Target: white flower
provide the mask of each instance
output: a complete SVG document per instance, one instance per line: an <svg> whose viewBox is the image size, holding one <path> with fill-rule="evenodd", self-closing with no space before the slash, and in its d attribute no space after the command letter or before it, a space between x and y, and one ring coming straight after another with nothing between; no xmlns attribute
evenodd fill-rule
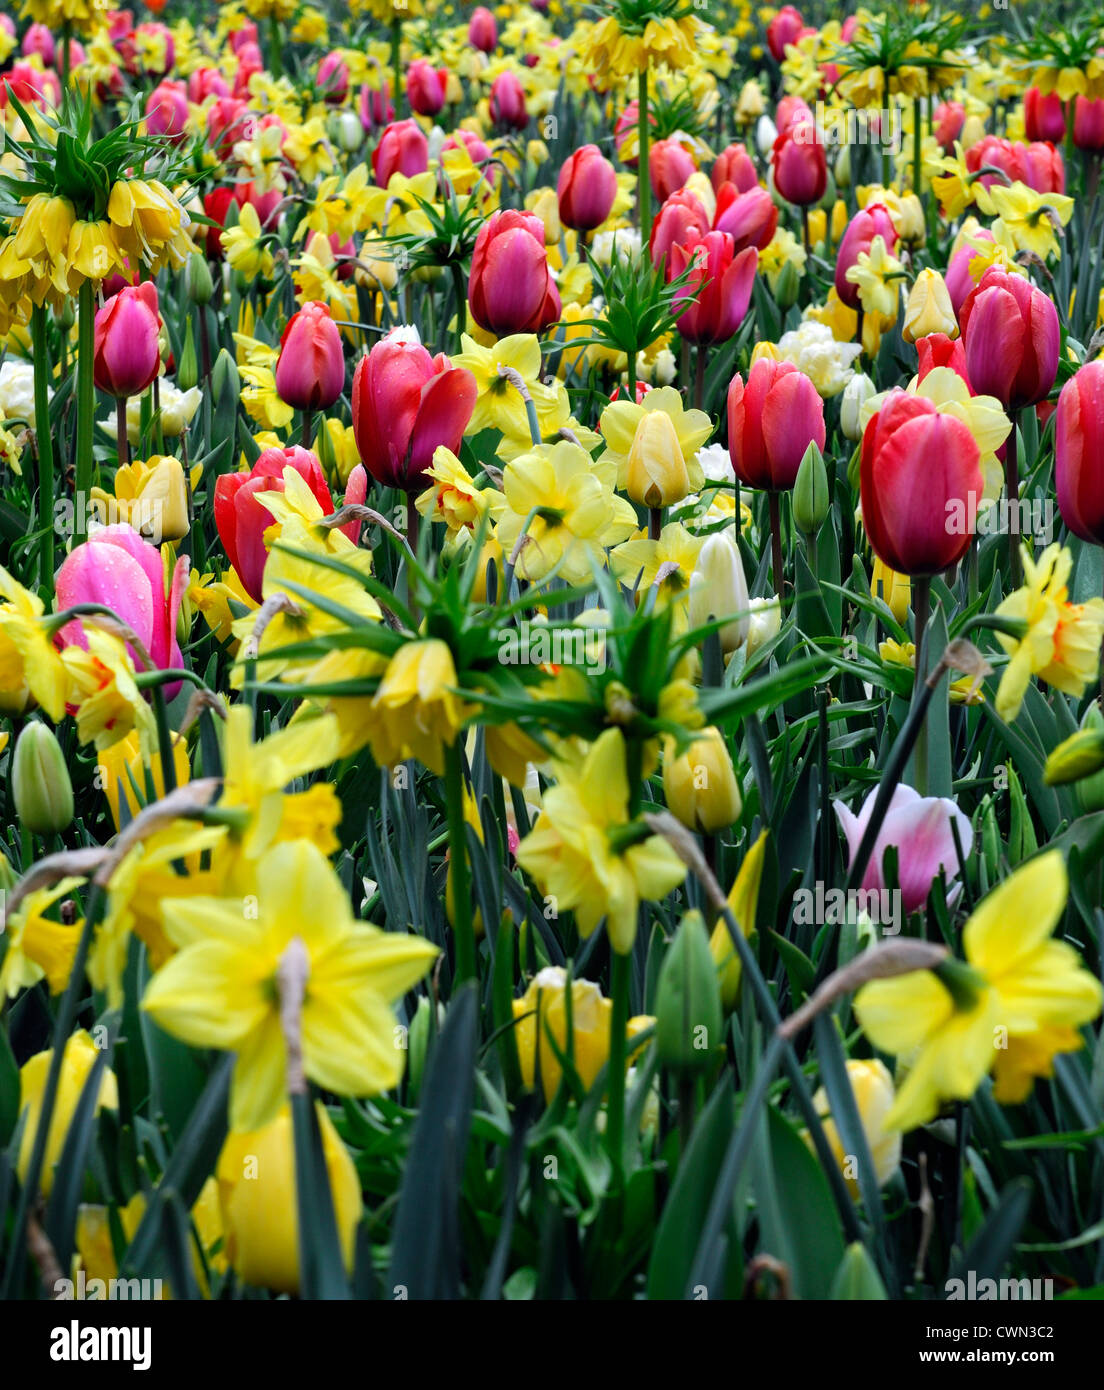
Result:
<svg viewBox="0 0 1104 1390"><path fill-rule="evenodd" d="M781 609L777 596L751 598L748 605L751 615L749 621L746 647L748 659L752 657L757 650L768 642L778 633L781 623Z"/></svg>
<svg viewBox="0 0 1104 1390"><path fill-rule="evenodd" d="M714 443L703 446L699 451L698 456L707 483L734 484L735 475L729 452L723 445Z"/></svg>
<svg viewBox="0 0 1104 1390"><path fill-rule="evenodd" d="M20 361L5 361L0 367L0 419L23 418L29 423L34 424L34 369L31 363ZM53 390L47 387L48 398L53 396Z"/></svg>
<svg viewBox="0 0 1104 1390"><path fill-rule="evenodd" d="M759 153L764 157L770 153L778 134L777 127L768 115L760 115L756 128L756 142Z"/></svg>
<svg viewBox="0 0 1104 1390"><path fill-rule="evenodd" d="M792 362L811 379L820 395L825 398L833 396L843 390L853 374L851 365L862 352L861 344L836 341L828 325L805 319L798 328L784 334L777 344L778 353L784 359Z"/></svg>
<svg viewBox="0 0 1104 1390"><path fill-rule="evenodd" d="M419 330L415 325L399 325L388 332L381 341L409 345L421 345L421 340Z"/></svg>
<svg viewBox="0 0 1104 1390"><path fill-rule="evenodd" d="M620 262L638 262L641 254L641 240L639 230L631 228L619 228L614 230L596 233L591 244L591 253L596 262L604 266L610 265L615 251Z"/></svg>
<svg viewBox="0 0 1104 1390"><path fill-rule="evenodd" d="M865 423L863 407L878 389L875 384L866 373L859 373L852 376L844 390L841 405L841 429L848 440L856 442L861 438Z"/></svg>
<svg viewBox="0 0 1104 1390"><path fill-rule="evenodd" d="M198 386L182 390L165 377L161 377L158 384L158 396L160 407L160 426L164 438L175 438L181 436L196 414L202 400L202 393ZM139 445L141 437L141 396L127 397L126 411L128 441L133 446ZM113 421L110 427L113 436L117 426Z"/></svg>

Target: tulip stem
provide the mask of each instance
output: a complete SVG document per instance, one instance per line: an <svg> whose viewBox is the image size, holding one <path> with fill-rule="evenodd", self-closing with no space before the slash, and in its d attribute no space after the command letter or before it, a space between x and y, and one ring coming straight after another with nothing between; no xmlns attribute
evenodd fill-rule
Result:
<svg viewBox="0 0 1104 1390"><path fill-rule="evenodd" d="M914 632L916 652L915 657L916 664L915 689L918 693L926 680L927 670L927 633L930 605L930 577L921 576L914 579L913 595L914 603ZM916 789L923 796L927 794L928 769L928 749L926 719L921 721L917 734L915 749L915 773Z"/></svg>
<svg viewBox="0 0 1104 1390"><path fill-rule="evenodd" d="M610 1026L607 1149L613 1170L615 1186L619 1184L623 1173L626 1041L629 1012L629 997L631 966L630 956L613 950L611 954L611 969L610 984L612 1007Z"/></svg>
<svg viewBox="0 0 1104 1390"><path fill-rule="evenodd" d="M812 251L809 214L809 208L805 205L801 205L801 215L803 231L803 242L806 255L811 255Z"/></svg>
<svg viewBox="0 0 1104 1390"><path fill-rule="evenodd" d="M922 115L920 97L914 97L913 102L913 190L918 199L922 200L921 185L921 141Z"/></svg>
<svg viewBox="0 0 1104 1390"><path fill-rule="evenodd" d="M126 397L119 397L116 401L117 462L120 468L127 466L129 462L129 446L127 430Z"/></svg>
<svg viewBox="0 0 1104 1390"><path fill-rule="evenodd" d="M694 399L695 408L703 410L706 360L706 344L699 344L696 351Z"/></svg>
<svg viewBox="0 0 1104 1390"><path fill-rule="evenodd" d="M309 408L303 410L301 446L305 449L311 450L312 426L312 412Z"/></svg>
<svg viewBox="0 0 1104 1390"><path fill-rule="evenodd" d="M52 518L54 483L54 460L52 436L49 421L48 384L52 369L48 353L46 309L43 305L34 307L32 314L32 335L34 366L34 410L39 492L38 517L42 533L39 552L40 570L40 581L43 586L50 586L54 571L54 536Z"/></svg>
<svg viewBox="0 0 1104 1390"><path fill-rule="evenodd" d="M87 538L88 505L93 477L93 442L95 407L94 364L94 330L95 304L92 280L85 279L80 286L78 304L77 417L76 436L74 541L79 543Z"/></svg>
<svg viewBox="0 0 1104 1390"><path fill-rule="evenodd" d="M1019 411L1014 409L1011 413L1012 427L1007 441L1005 463L1005 483L1010 515L1018 505L1019 489L1018 456L1018 427ZM1009 555L1011 584L1013 589L1018 589L1022 582L1022 569L1019 548L1019 533L1018 528L1009 527Z"/></svg>
<svg viewBox="0 0 1104 1390"><path fill-rule="evenodd" d="M638 73L638 213L642 248L648 246L652 228L649 152L649 105L648 70L646 61Z"/></svg>
<svg viewBox="0 0 1104 1390"><path fill-rule="evenodd" d="M273 75L278 78L283 75L282 46L279 22L273 13L269 17L269 30L271 45L271 59Z"/></svg>
<svg viewBox="0 0 1104 1390"><path fill-rule="evenodd" d="M663 509L660 507L651 507L648 509L649 515L649 539L654 540L658 540L661 534L663 522Z"/></svg>
<svg viewBox="0 0 1104 1390"><path fill-rule="evenodd" d="M456 304L456 351L459 353L463 351L462 339L467 327L467 295L464 283L462 267L458 262L452 261L451 268Z"/></svg>
<svg viewBox="0 0 1104 1390"><path fill-rule="evenodd" d="M401 48L402 20L396 17L392 19L391 30L391 58L393 74L393 102L396 118L400 117L400 95L402 88Z"/></svg>
<svg viewBox="0 0 1104 1390"><path fill-rule="evenodd" d="M783 589L783 554L779 494L770 490L768 497L772 550L772 570L775 590L781 601Z"/></svg>
<svg viewBox="0 0 1104 1390"><path fill-rule="evenodd" d="M459 986L464 980L477 978L476 956L467 852L463 778L460 743L454 742L445 749L445 780L450 868L452 876L453 923L456 947L456 969L455 986Z"/></svg>

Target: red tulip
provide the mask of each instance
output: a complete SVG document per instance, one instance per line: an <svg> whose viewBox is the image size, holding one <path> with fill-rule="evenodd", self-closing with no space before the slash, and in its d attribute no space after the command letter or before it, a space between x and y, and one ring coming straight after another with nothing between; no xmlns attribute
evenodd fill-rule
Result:
<svg viewBox="0 0 1104 1390"><path fill-rule="evenodd" d="M617 176L612 164L604 158L596 145L588 144L573 152L561 167L557 185L559 216L562 223L575 230L588 231L600 226L608 218L617 194Z"/></svg>
<svg viewBox="0 0 1104 1390"><path fill-rule="evenodd" d="M1027 144L1012 141L990 134L965 152L966 169L975 174L986 164L1001 170L1011 180L1025 183L1037 192L1063 192L1065 187L1064 166L1061 154L1051 143L1038 141ZM982 174L979 180L987 189L999 180L994 174Z"/></svg>
<svg viewBox="0 0 1104 1390"><path fill-rule="evenodd" d="M448 79L448 68L435 69L427 60L419 59L411 63L406 75L406 94L412 110L424 116L435 116L445 105Z"/></svg>
<svg viewBox="0 0 1104 1390"><path fill-rule="evenodd" d="M938 367L951 368L964 382L974 395L966 367L965 351L961 337L953 339L942 333L934 333L915 340L919 358L918 380L923 381L931 371Z"/></svg>
<svg viewBox="0 0 1104 1390"><path fill-rule="evenodd" d="M176 144L186 137L189 112L187 94L183 83L163 81L150 93L145 106L145 116L148 131L152 134L167 136Z"/></svg>
<svg viewBox="0 0 1104 1390"><path fill-rule="evenodd" d="M86 603L102 604L113 609L130 628L158 670L178 669L184 664L176 636L177 618L188 579L190 559L183 555L176 561L168 589L160 549L147 541L127 523L99 527L90 539L75 547L61 565L54 580L58 607L62 609ZM66 622L59 635L62 646L75 645L87 650L87 638L80 620ZM169 700L181 689L179 683L165 688ZM133 648L128 647L139 671L145 668Z"/></svg>
<svg viewBox="0 0 1104 1390"><path fill-rule="evenodd" d="M1024 95L1024 127L1028 141L1049 141L1058 145L1065 139L1066 125L1063 102L1056 91L1044 96L1038 88L1032 87Z"/></svg>
<svg viewBox="0 0 1104 1390"><path fill-rule="evenodd" d="M473 252L469 286L469 299L472 316L480 326L500 337L516 333L537 333L559 319L561 304L548 267L543 225L535 215L511 210L497 211L485 222L478 235Z"/></svg>
<svg viewBox="0 0 1104 1390"><path fill-rule="evenodd" d="M492 123L518 130L524 129L528 123L528 115L524 91L514 71L506 70L495 79L491 88L489 100L489 109Z"/></svg>
<svg viewBox="0 0 1104 1390"><path fill-rule="evenodd" d="M672 247L668 275L669 280L675 280L690 266L691 272L685 288L677 296L673 308L677 311L685 305L677 320L678 330L684 339L701 345L727 341L737 331L747 312L758 262L758 253L752 246L734 254L732 238L725 232L713 231L688 245L677 244Z"/></svg>
<svg viewBox="0 0 1104 1390"><path fill-rule="evenodd" d="M652 263L657 268L665 259L669 259L671 247L677 242L684 243L704 236L711 228L709 216L703 204L696 194L684 188L674 193L663 204L653 222L649 246Z"/></svg>
<svg viewBox="0 0 1104 1390"><path fill-rule="evenodd" d="M732 143L717 157L710 174L711 182L716 193L727 182L732 183L738 193L747 192L758 185L758 176L755 164L742 143Z"/></svg>
<svg viewBox="0 0 1104 1390"><path fill-rule="evenodd" d="M1093 100L1079 95L1075 99L1073 134L1073 142L1076 147L1082 150L1097 152L1104 150L1104 97Z"/></svg>
<svg viewBox="0 0 1104 1390"><path fill-rule="evenodd" d="M777 207L767 191L757 185L746 192L738 193L733 183L723 183L718 191L713 226L714 230L728 233L733 239L737 254L749 246L761 250L769 244L777 228L779 215Z"/></svg>
<svg viewBox="0 0 1104 1390"><path fill-rule="evenodd" d="M379 483L413 493L425 486L424 471L431 465L434 452L441 445L456 453L472 414L478 394L476 380L468 370L454 367L443 353L433 358L419 342L405 340L401 330L393 330L361 358L353 378L352 413L356 444L366 469Z"/></svg>
<svg viewBox="0 0 1104 1390"><path fill-rule="evenodd" d="M335 50L324 56L319 63L316 76L316 87L327 103L341 105L347 97L350 77L348 65L340 52Z"/></svg>
<svg viewBox="0 0 1104 1390"><path fill-rule="evenodd" d="M216 68L204 66L196 69L189 75L187 84L189 100L198 105L202 104L208 97L223 98L230 96L230 90L223 76Z"/></svg>
<svg viewBox="0 0 1104 1390"><path fill-rule="evenodd" d="M207 140L219 158L225 160L230 156L234 143L248 138L252 132L255 118L249 111L245 102L231 96L218 97L207 112Z"/></svg>
<svg viewBox="0 0 1104 1390"><path fill-rule="evenodd" d="M649 171L652 190L657 200L663 201L684 186L697 167L690 153L675 139L665 139L654 143L649 150Z"/></svg>
<svg viewBox="0 0 1104 1390"><path fill-rule="evenodd" d="M730 454L736 477L747 486L774 492L793 487L803 457L811 441L823 448L826 436L822 401L811 380L792 363L763 358L752 364L746 383L738 373L732 378L726 399Z"/></svg>
<svg viewBox="0 0 1104 1390"><path fill-rule="evenodd" d="M1055 479L1059 509L1066 524L1072 532L1084 540L1104 545L1104 361L1094 360L1081 367L1062 389L1058 399L1055 444Z"/></svg>
<svg viewBox="0 0 1104 1390"><path fill-rule="evenodd" d="M776 137L772 152L772 165L776 190L785 200L799 206L808 206L818 202L824 196L827 186L827 161L824 146L818 139L814 121L803 119Z"/></svg>
<svg viewBox="0 0 1104 1390"><path fill-rule="evenodd" d="M498 42L497 24L494 16L485 6L479 6L473 11L468 28L468 41L474 48L487 54L493 52Z"/></svg>
<svg viewBox="0 0 1104 1390"><path fill-rule="evenodd" d="M139 395L151 385L160 368L159 329L160 325L158 296L155 284L148 281L137 286L125 288L108 300L96 314L94 324L94 380L97 388L118 398Z"/></svg>
<svg viewBox="0 0 1104 1390"><path fill-rule="evenodd" d="M786 47L795 43L804 27L804 21L800 12L793 5L784 5L773 17L767 27L767 41L772 55L780 64L785 56Z"/></svg>
<svg viewBox="0 0 1104 1390"><path fill-rule="evenodd" d="M357 464L350 472L342 505L363 505L366 499L368 484L368 474L363 464ZM353 520L341 526L342 531L356 546L359 542L362 525L361 520Z"/></svg>
<svg viewBox="0 0 1104 1390"><path fill-rule="evenodd" d="M857 264L859 253L868 254L875 236L881 236L888 252L893 253L897 243L897 233L887 208L881 203L871 203L852 218L841 240L835 265L835 289L840 300L853 310L859 306L859 287L846 279L847 271Z"/></svg>
<svg viewBox="0 0 1104 1390"><path fill-rule="evenodd" d="M956 417L938 412L934 402L894 387L863 433L860 461L860 488L863 524L875 554L895 572L913 576L931 576L954 565L967 551L984 485L978 445L968 427Z"/></svg>
<svg viewBox="0 0 1104 1390"><path fill-rule="evenodd" d="M303 411L326 410L338 400L344 385L345 367L340 333L327 305L319 301L310 301L291 317L284 329L281 339L281 349L275 371L276 391L285 403Z"/></svg>
<svg viewBox="0 0 1104 1390"><path fill-rule="evenodd" d="M936 107L933 118L933 134L944 153L948 155L953 154L955 141L959 138L965 123L965 107L961 102L946 101Z"/></svg>
<svg viewBox="0 0 1104 1390"><path fill-rule="evenodd" d="M1058 317L1053 302L1025 278L994 267L987 270L977 287L969 294L959 314L968 374L976 393L995 396L1006 408L1014 411L1045 398L1054 383L1059 358L1060 332Z"/></svg>
<svg viewBox="0 0 1104 1390"><path fill-rule="evenodd" d="M225 552L247 593L259 604L263 598L263 575L268 556L263 534L274 525L273 515L255 498L258 492L285 490L284 469L290 466L302 475L326 515L332 514L335 508L319 462L314 452L296 446L285 449L274 448L263 451L248 473L223 474L215 481L214 512L216 527Z"/></svg>
<svg viewBox="0 0 1104 1390"><path fill-rule="evenodd" d="M385 126L372 156L373 175L379 188L386 188L393 174L398 172L409 178L428 169L428 141L422 130L411 117Z"/></svg>

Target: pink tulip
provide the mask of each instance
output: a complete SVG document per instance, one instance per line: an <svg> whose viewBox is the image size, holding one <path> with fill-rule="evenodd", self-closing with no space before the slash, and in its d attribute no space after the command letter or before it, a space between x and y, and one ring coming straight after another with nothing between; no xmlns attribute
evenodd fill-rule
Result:
<svg viewBox="0 0 1104 1390"><path fill-rule="evenodd" d="M1086 151L1099 152L1104 149L1104 98L1091 99L1078 95L1075 101L1073 133L1073 142L1076 147Z"/></svg>
<svg viewBox="0 0 1104 1390"><path fill-rule="evenodd" d="M684 186L697 167L689 152L676 139L664 139L654 143L649 150L649 169L652 191L657 200L664 201Z"/></svg>
<svg viewBox="0 0 1104 1390"><path fill-rule="evenodd" d="M761 251L769 244L777 228L779 216L778 210L768 192L757 185L743 193L738 192L733 183L723 183L717 193L713 229L727 233L733 238L736 254L751 246Z"/></svg>
<svg viewBox="0 0 1104 1390"><path fill-rule="evenodd" d="M94 378L97 388L118 398L139 395L151 385L160 368L159 329L160 324L158 296L155 285L148 281L137 286L124 288L108 300L96 314L94 324Z"/></svg>
<svg viewBox="0 0 1104 1390"><path fill-rule="evenodd" d="M22 54L28 57L36 53L41 59L45 67L53 66L55 55L55 44L53 36L46 24L34 23L27 28L21 47Z"/></svg>
<svg viewBox="0 0 1104 1390"><path fill-rule="evenodd" d="M342 505L363 505L366 500L368 484L368 474L363 464L357 464L350 473ZM363 522L354 520L344 524L340 529L351 540L354 545L358 544Z"/></svg>
<svg viewBox="0 0 1104 1390"><path fill-rule="evenodd" d="M957 880L960 859L953 829L956 825L963 862L971 854L974 836L970 820L950 798L922 797L913 788L901 783L895 789L879 831L860 889L880 892L886 887L883 871L884 853L891 847L897 850L897 878L905 915L923 910L933 884L942 870L950 889L947 896L948 905L955 903L962 889ZM853 861L872 815L878 789L869 792L857 816L837 800L832 804L847 841L849 863Z"/></svg>
<svg viewBox="0 0 1104 1390"><path fill-rule="evenodd" d="M767 27L767 41L772 55L780 64L785 56L786 47L795 43L804 27L804 21L800 12L793 5L784 5L773 17Z"/></svg>
<svg viewBox="0 0 1104 1390"><path fill-rule="evenodd" d="M428 141L422 130L412 118L390 123L383 131L372 156L373 171L376 183L381 188L386 188L393 174L397 172L409 178L428 169Z"/></svg>
<svg viewBox="0 0 1104 1390"><path fill-rule="evenodd" d="M600 226L608 218L617 194L617 175L611 163L603 157L597 146L588 144L573 152L561 167L557 185L559 216L562 223L575 230L588 231Z"/></svg>
<svg viewBox="0 0 1104 1390"><path fill-rule="evenodd" d="M823 449L825 438L823 403L811 380L793 364L763 358L752 364L746 384L739 374L733 376L726 399L730 457L737 478L747 487L775 491L792 488L802 459L811 441Z"/></svg>
<svg viewBox="0 0 1104 1390"><path fill-rule="evenodd" d="M332 104L342 104L348 94L349 80L349 67L339 51L333 51L321 58L316 75L316 86L326 102Z"/></svg>
<svg viewBox="0 0 1104 1390"><path fill-rule="evenodd" d="M810 119L801 119L787 130L779 134L772 149L772 168L776 190L786 201L799 206L808 206L820 201L827 189L827 160L824 146L818 139L814 122Z"/></svg>
<svg viewBox="0 0 1104 1390"><path fill-rule="evenodd" d="M199 67L188 76L188 97L194 104L201 104L210 97L223 98L230 96L229 87L219 71L212 67Z"/></svg>
<svg viewBox="0 0 1104 1390"><path fill-rule="evenodd" d="M287 404L304 411L326 410L341 396L345 378L344 356L339 330L326 303L310 300L289 320L282 333L280 354L275 371L275 385L280 398Z"/></svg>
<svg viewBox="0 0 1104 1390"><path fill-rule="evenodd" d="M385 79L381 88L376 89L365 85L360 88L359 109L361 123L366 132L370 133L392 121L395 115L394 108L390 100L390 83Z"/></svg>
<svg viewBox="0 0 1104 1390"><path fill-rule="evenodd" d="M419 59L410 64L406 78L406 94L412 110L421 115L430 116L435 115L444 107L448 80L448 68L437 69L425 59Z"/></svg>
<svg viewBox="0 0 1104 1390"><path fill-rule="evenodd" d="M673 307L676 312L682 309L677 320L678 331L685 340L699 344L713 344L726 341L736 333L747 312L758 263L758 253L752 246L734 254L732 237L724 232L713 231L686 246L677 244L672 247L668 279L677 279L689 266L690 275L685 288L676 297Z"/></svg>
<svg viewBox="0 0 1104 1390"><path fill-rule="evenodd" d="M944 154L953 155L955 142L960 136L965 123L965 107L961 102L947 101L936 106L933 119L933 134Z"/></svg>
<svg viewBox="0 0 1104 1390"><path fill-rule="evenodd" d="M455 453L470 420L478 394L476 380L468 370L454 367L444 353L433 357L416 339L412 341L400 330L393 330L362 357L354 375L352 391L352 418L357 447L365 467L377 482L413 493L425 486L425 470L431 465L434 452L441 445Z"/></svg>
<svg viewBox="0 0 1104 1390"><path fill-rule="evenodd" d="M975 174L984 166L989 165L1000 170L1012 181L1022 182L1038 192L1063 192L1065 187L1064 165L1061 153L1050 142L1015 142L993 135L988 135L965 152L966 169ZM978 181L987 188L1002 180L995 174L982 174Z"/></svg>
<svg viewBox="0 0 1104 1390"><path fill-rule="evenodd" d="M483 224L474 246L469 283L469 303L472 316L480 326L500 337L517 333L538 333L560 318L560 299L548 267L543 225L535 215L510 209L496 212Z"/></svg>
<svg viewBox="0 0 1104 1390"><path fill-rule="evenodd" d="M650 244L650 254L653 265L658 268L661 263L669 259L671 247L676 243L685 243L690 240L704 236L711 228L709 216L703 204L696 194L684 188L670 196L663 204L653 222Z"/></svg>
<svg viewBox="0 0 1104 1390"><path fill-rule="evenodd" d="M183 555L176 561L167 595L161 552L130 526L123 523L97 528L88 540L75 547L58 570L54 587L59 610L88 602L108 606L132 630L156 668L162 670L182 667L182 658L176 635L177 618L189 573L189 558ZM63 645L75 645L87 650L87 639L80 620L73 620L63 626L59 635ZM137 652L129 648L137 670L145 669ZM171 699L180 688L178 684L166 688L166 698Z"/></svg>
<svg viewBox="0 0 1104 1390"><path fill-rule="evenodd" d="M524 91L516 74L509 69L499 74L492 84L489 101L490 116L493 124L517 130L523 130L528 123L528 115Z"/></svg>
<svg viewBox="0 0 1104 1390"><path fill-rule="evenodd" d="M493 53L498 41L497 24L494 16L485 6L479 6L473 11L468 28L468 41L474 48L487 54Z"/></svg>
<svg viewBox="0 0 1104 1390"><path fill-rule="evenodd" d="M846 279L847 271L857 264L859 254L868 254L875 236L881 236L888 252L892 253L897 245L897 233L887 208L881 203L871 203L852 218L841 240L835 265L835 289L840 300L854 310L859 306L859 287Z"/></svg>
<svg viewBox="0 0 1104 1390"><path fill-rule="evenodd" d="M1071 531L1084 540L1104 546L1104 361L1094 360L1082 366L1063 388L1058 399L1055 444L1055 479L1058 503L1063 519Z"/></svg>
<svg viewBox="0 0 1104 1390"><path fill-rule="evenodd" d="M717 193L725 182L733 183L738 193L746 192L758 185L758 176L754 162L742 143L732 143L717 158L709 175L714 189Z"/></svg>
<svg viewBox="0 0 1104 1390"><path fill-rule="evenodd" d="M1025 278L992 266L963 303L959 316L969 379L978 394L995 396L1008 409L1015 411L1046 398L1056 378L1060 345L1060 328L1056 308L1050 298Z"/></svg>
<svg viewBox="0 0 1104 1390"><path fill-rule="evenodd" d="M1066 123L1063 102L1056 91L1044 96L1038 88L1032 87L1024 95L1024 128L1028 141L1049 141L1058 145L1065 139Z"/></svg>
<svg viewBox="0 0 1104 1390"><path fill-rule="evenodd" d="M970 243L964 243L951 259L945 277L945 281L953 309L957 318L964 302L975 287L975 282L970 272L970 264L979 253ZM979 229L974 235L974 240L994 242L993 235L987 229Z"/></svg>
<svg viewBox="0 0 1104 1390"><path fill-rule="evenodd" d="M164 81L152 91L146 101L145 114L148 131L152 134L166 136L178 143L186 137L189 112L187 94L183 83Z"/></svg>
<svg viewBox="0 0 1104 1390"><path fill-rule="evenodd" d="M779 134L785 134L799 124L816 124L813 112L804 99L795 95L789 95L781 98L777 104L775 116L775 126Z"/></svg>

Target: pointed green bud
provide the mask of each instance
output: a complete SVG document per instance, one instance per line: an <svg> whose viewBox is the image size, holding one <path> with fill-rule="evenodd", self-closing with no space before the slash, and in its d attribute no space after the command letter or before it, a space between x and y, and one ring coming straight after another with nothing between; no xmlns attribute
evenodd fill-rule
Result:
<svg viewBox="0 0 1104 1390"><path fill-rule="evenodd" d="M197 359L192 328L192 319L189 315L186 322L184 340L176 375L178 385L182 390L187 390L197 385L199 377Z"/></svg>
<svg viewBox="0 0 1104 1390"><path fill-rule="evenodd" d="M55 734L42 722L35 720L25 726L17 741L12 761L12 788L17 818L24 827L34 833L46 835L62 831L71 823L74 812L73 790L67 766Z"/></svg>
<svg viewBox="0 0 1104 1390"><path fill-rule="evenodd" d="M236 362L224 347L219 352L211 372L211 389L215 404L221 403L223 396L229 391L234 403L240 398L241 384Z"/></svg>
<svg viewBox="0 0 1104 1390"><path fill-rule="evenodd" d="M815 441L810 441L799 468L792 495L793 512L795 524L806 535L815 535L823 524L828 514L830 503L827 474L823 456Z"/></svg>
<svg viewBox="0 0 1104 1390"><path fill-rule="evenodd" d="M711 951L709 935L700 911L691 911L683 917L661 967L657 989L655 1041L660 1064L675 1071L690 1072L706 1066L722 1040L723 1018L717 967Z"/></svg>
<svg viewBox="0 0 1104 1390"><path fill-rule="evenodd" d="M215 291L214 282L205 256L198 253L189 257L184 268L184 277L185 289L188 299L197 306L205 306L213 299Z"/></svg>
<svg viewBox="0 0 1104 1390"><path fill-rule="evenodd" d="M801 278L793 262L788 260L779 272L775 283L774 296L775 302L781 310L788 310L796 301L800 292Z"/></svg>

